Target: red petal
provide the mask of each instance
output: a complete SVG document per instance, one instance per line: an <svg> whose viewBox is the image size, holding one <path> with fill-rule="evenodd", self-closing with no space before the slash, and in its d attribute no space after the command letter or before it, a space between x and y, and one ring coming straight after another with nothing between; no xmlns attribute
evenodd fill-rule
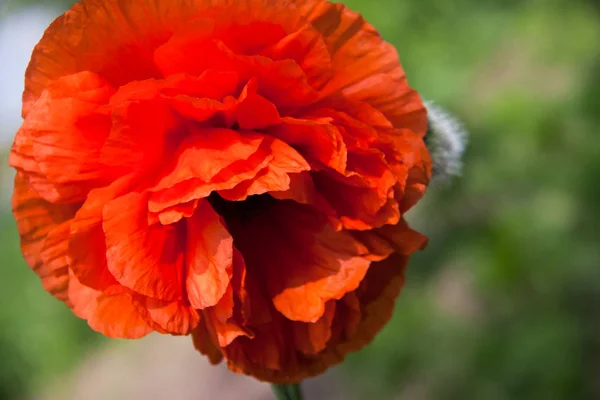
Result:
<svg viewBox="0 0 600 400"><path fill-rule="evenodd" d="M183 235L176 225L163 226L159 225L149 225L147 203L148 195L132 192L109 202L103 209L103 229L106 236L106 253L108 269L118 282L134 291L143 295L165 301L174 301L182 298L182 285L179 277L183 268L184 256L182 239Z"/></svg>
<svg viewBox="0 0 600 400"><path fill-rule="evenodd" d="M397 127L408 128L423 136L427 129L426 112L418 94L409 87L395 48L383 40L379 33L357 13L350 10L343 5L323 2L316 6L314 2L304 1L299 7L304 8L315 29L320 32L331 51L333 72L332 78L322 90L323 96L340 92L351 99L365 101L382 112Z"/></svg>
<svg viewBox="0 0 600 400"><path fill-rule="evenodd" d="M396 196L400 203L401 210L403 213L410 209L423 195L431 177L431 157L427 148L421 137L416 133L406 130L395 130L391 131L380 131L380 136L388 141L394 148L395 152L402 155L401 165L402 173L397 173L399 178L406 176L406 182L400 181L398 188L401 191Z"/></svg>
<svg viewBox="0 0 600 400"><path fill-rule="evenodd" d="M251 93L238 105L235 112L238 124L241 129L255 130L267 128L272 125L278 124L281 120L279 114L275 105L263 97L255 93Z"/></svg>
<svg viewBox="0 0 600 400"><path fill-rule="evenodd" d="M229 285L232 269L233 247L233 239L222 222L220 217L212 208L208 201L202 200L195 213L186 220L187 228L186 257L186 268L187 272L186 285L189 303L196 309L202 309L216 305L223 296Z"/></svg>
<svg viewBox="0 0 600 400"><path fill-rule="evenodd" d="M134 339L142 337L152 332L152 328L147 324L135 305L131 297L124 288L117 285L111 287L104 292L92 289L81 284L74 274L70 274L69 298L73 306L73 312L78 316L87 320L91 328L111 338L123 338Z"/></svg>
<svg viewBox="0 0 600 400"><path fill-rule="evenodd" d="M243 24L235 23L216 30L214 36L221 40L237 54L252 55L258 54L264 49L284 37L286 33L283 27L278 23L272 23L260 21L252 21Z"/></svg>
<svg viewBox="0 0 600 400"><path fill-rule="evenodd" d="M424 248L427 244L427 237L410 228L404 219L401 219L397 225L385 225L379 228L367 231L353 231L352 235L367 247L371 253L375 255L380 259L385 258L394 252L407 256L415 252Z"/></svg>
<svg viewBox="0 0 600 400"><path fill-rule="evenodd" d="M84 72L62 78L51 84L32 107L17 136L9 162L15 168L36 175L36 179L32 181L37 191L45 198L50 201L74 202L83 200L88 191L101 181L111 178L111 173L99 165L99 150L107 136L110 129L110 118L96 112L100 104L107 102L114 90L107 82L97 75L87 72Z"/></svg>
<svg viewBox="0 0 600 400"><path fill-rule="evenodd" d="M83 71L90 71L104 77L116 88L128 82L161 76L153 62L153 50L171 35L173 27L185 20L193 11L193 7L186 7L182 4L175 7L171 5L157 5L146 2L144 7L140 8L139 3L123 2L115 0L88 0L84 3L77 3L66 13L57 18L45 32L42 39L35 48L26 75L23 113L27 114L31 105L51 81L67 75Z"/></svg>
<svg viewBox="0 0 600 400"><path fill-rule="evenodd" d="M241 57L235 55L222 41L211 38L215 23L209 19L203 18L195 21L193 27L198 29L193 33L189 27L184 33L174 36L164 44L156 49L154 56L155 63L165 76L181 73L193 75L201 75L205 70L232 71L239 71L243 65ZM190 53L196 56L190 57Z"/></svg>
<svg viewBox="0 0 600 400"><path fill-rule="evenodd" d="M226 347L222 349L228 362L228 367L235 372L256 375L259 371L272 370L280 371L288 368L291 359L290 354L291 349L280 345L280 343L286 343L288 339L279 328L283 322L278 321L278 323L270 326L262 327L260 333L257 333L255 337L239 337Z"/></svg>
<svg viewBox="0 0 600 400"><path fill-rule="evenodd" d="M181 301L166 302L139 295L133 295L132 297L135 304L136 304L141 315L147 315L148 320L145 321L155 329L173 335L188 335L198 324L200 320L200 314L193 308Z"/></svg>
<svg viewBox="0 0 600 400"><path fill-rule="evenodd" d="M88 196L87 200L77 212L70 227L69 244L69 266L82 284L91 288L102 291L116 284L116 280L107 268L106 259L106 247L105 236L102 226L102 213L106 204L130 190L134 184L135 178L130 175L117 180L107 187L92 190Z"/></svg>
<svg viewBox="0 0 600 400"><path fill-rule="evenodd" d="M298 203L309 205L321 212L329 217L329 223L333 226L336 231L341 229L341 225L336 212L323 196L317 190L314 184L311 173L307 172L302 172L289 175L290 180L289 189L282 191L276 191L268 193L273 197L280 200L292 200Z"/></svg>
<svg viewBox="0 0 600 400"><path fill-rule="evenodd" d="M328 300L341 298L346 293L356 288L366 272L370 263L366 258L367 250L344 231L336 232L327 222L325 217L314 212L308 207L286 202L276 202L262 214L242 225L233 221L233 232L249 269L269 277L265 284L276 308L289 319L297 321L315 322L325 313L325 304Z"/></svg>
<svg viewBox="0 0 600 400"><path fill-rule="evenodd" d="M179 121L167 103L157 100L146 100L148 101L129 102L116 106L112 111L113 126L111 132L101 150L100 161L106 166L114 168L121 174L152 171L172 150L177 139L181 135Z"/></svg>
<svg viewBox="0 0 600 400"><path fill-rule="evenodd" d="M64 232L75 212L77 205L55 205L47 202L31 189L27 181L18 173L15 178L15 183L12 201L12 209L16 220L21 242L21 249L24 257L29 266L40 276L45 289L61 300L66 300L66 292L68 281L65 256Z"/></svg>
<svg viewBox="0 0 600 400"><path fill-rule="evenodd" d="M331 77L332 73L331 66L331 58L328 49L321 36L312 26L307 24L299 30L288 35L269 48L264 50L263 54L274 60L281 60L290 59L295 61L301 68L304 72L308 81L313 87L318 88L322 87Z"/></svg>
<svg viewBox="0 0 600 400"><path fill-rule="evenodd" d="M212 364L218 364L222 360L223 356L220 350L211 339L211 336L206 327L204 321L204 317L199 324L192 332L192 336L194 347L201 353L207 356Z"/></svg>
<svg viewBox="0 0 600 400"><path fill-rule="evenodd" d="M175 205L164 210L158 213L149 212L149 223L152 224L159 222L164 225L174 224L179 221L183 218L188 218L192 216L198 206L199 200L195 199L188 202L183 203Z"/></svg>
<svg viewBox="0 0 600 400"><path fill-rule="evenodd" d="M220 347L225 347L231 344L236 339L240 337L253 337L253 334L249 332L228 315L220 315L219 311L219 307L226 307L233 306L233 297L230 286L226 295L221 301L229 304L220 305L203 311L203 315L209 328L213 333Z"/></svg>
<svg viewBox="0 0 600 400"><path fill-rule="evenodd" d="M23 124L23 129L28 130L32 140L34 154L42 172L52 181L58 182L81 181L101 178L104 172L98 164L98 152L110 129L110 119L103 115L94 113L100 105L106 103L115 90L106 81L94 74L83 72L59 79L50 86L36 103Z"/></svg>
<svg viewBox="0 0 600 400"><path fill-rule="evenodd" d="M258 326L271 322L271 312L272 307L267 299L263 295L255 277L247 273L245 262L241 253L234 246L232 286L234 296L239 305L241 319L244 325Z"/></svg>
<svg viewBox="0 0 600 400"><path fill-rule="evenodd" d="M355 292L350 292L344 296L338 304L338 308L336 310L336 314L341 314L339 319L342 323L344 336L348 338L353 337L356 333L362 318L361 305L359 300ZM373 263L372 267L378 264Z"/></svg>
<svg viewBox="0 0 600 400"><path fill-rule="evenodd" d="M68 271L68 240L70 225L70 220L51 230L44 240L43 248L40 256L44 262L36 272L41 278L44 289L60 300L65 301L68 299L69 272Z"/></svg>
<svg viewBox="0 0 600 400"><path fill-rule="evenodd" d="M292 323L295 345L298 350L307 355L314 355L324 350L331 336L331 328L336 308L336 301L328 301L325 306L325 311L322 317L313 323L295 322Z"/></svg>
<svg viewBox="0 0 600 400"><path fill-rule="evenodd" d="M356 351L372 341L377 332L388 322L392 315L396 299L404 285L405 273L408 257L396 254L392 254L388 259L373 263L369 271L356 293L361 306L362 319L353 336L349 337L348 341L337 346L338 351L346 352L351 351Z"/></svg>
<svg viewBox="0 0 600 400"><path fill-rule="evenodd" d="M339 131L326 120L320 121L295 119L290 117L284 117L282 120L283 124L268 129L268 133L282 140L295 148L310 162L318 161L325 166L341 172L345 171L346 167L347 157L346 147ZM319 168L317 165L312 168Z"/></svg>
<svg viewBox="0 0 600 400"><path fill-rule="evenodd" d="M354 180L355 185L352 184L352 180L345 177L341 177L333 173L314 173L313 179L318 190L331 206L335 209L343 224L348 229L357 229L364 230L390 223L396 223L400 216L399 206L393 197L393 188L390 188L387 195L383 195L369 185L358 186L359 178Z"/></svg>
<svg viewBox="0 0 600 400"><path fill-rule="evenodd" d="M244 135L232 130L216 128L207 128L191 133L182 143L176 156L176 162L160 180L152 190L156 192L173 187L177 184L193 178L198 179L206 183L212 182L221 173L236 162L247 160L259 150L264 138L258 135ZM239 171L231 171L227 176L232 177ZM198 160L210 160L210 162L198 162Z"/></svg>
<svg viewBox="0 0 600 400"><path fill-rule="evenodd" d="M166 76L183 73L194 75L199 75L208 70L233 71L239 73L240 81L246 81L254 77L258 80L259 92L266 98L281 107L297 108L310 105L319 98L319 94L308 82L307 77L301 67L293 59L286 59L279 61L275 61L263 56L245 56L235 54L223 41L213 38L207 38L205 34L200 34L196 37L192 35L177 36L156 50L156 63ZM188 54L197 54L202 56L190 57Z"/></svg>
<svg viewBox="0 0 600 400"><path fill-rule="evenodd" d="M308 170L308 164L293 148L274 138L249 132L239 132L224 129L210 128L198 132L182 144L177 163L152 189L153 193L149 202L150 211L159 212L169 207L195 199L207 197L212 191L221 191L225 197L238 199L272 190L287 190L290 184L287 174ZM198 159L211 160L211 163L197 163Z"/></svg>
<svg viewBox="0 0 600 400"><path fill-rule="evenodd" d="M258 58L255 63L257 67L253 72L257 78L259 86L259 92L279 107L294 109L308 106L315 103L319 97L319 93L308 83L308 79L305 73L302 69L295 61L288 59L274 62L268 59Z"/></svg>
<svg viewBox="0 0 600 400"><path fill-rule="evenodd" d="M269 151L272 155L272 159L268 163L256 176L239 184L232 189L219 191L220 195L229 200L243 200L252 195L256 195L271 192L277 192L286 191L290 188L291 176L301 172L310 170L310 166L302 156L295 150L284 142L277 139L268 138L264 141L269 144Z"/></svg>
<svg viewBox="0 0 600 400"><path fill-rule="evenodd" d="M230 38L243 36L253 27L247 27L249 22L264 21L259 31L245 37L242 48L251 51L257 51L256 46L260 47L278 39L277 26L281 26L285 32L292 32L297 29L302 16L296 12L290 12L290 4L284 2L270 3L267 8L262 0L240 0L233 2L147 2L141 3L116 0L86 0L84 4L77 3L65 14L52 23L35 49L27 73L24 97L24 115L51 80L80 71L90 71L98 73L116 87L132 81L161 77L160 69L170 75L168 65L182 66L204 53L196 51L188 52L183 49L166 54L159 62L155 62L154 51L171 38L193 36L193 32L208 21L215 19L218 26L241 26L229 35ZM204 21L194 22L200 16L204 17ZM223 40L227 42L231 41L224 33ZM206 32L212 32L212 27L207 27Z"/></svg>

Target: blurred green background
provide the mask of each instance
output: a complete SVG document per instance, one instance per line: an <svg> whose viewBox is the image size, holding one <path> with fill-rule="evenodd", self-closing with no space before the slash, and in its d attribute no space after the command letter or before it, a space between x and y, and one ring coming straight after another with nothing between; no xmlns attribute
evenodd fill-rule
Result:
<svg viewBox="0 0 600 400"><path fill-rule="evenodd" d="M361 13L380 30L384 37L397 46L412 87L462 118L471 134L462 178L449 188L432 189L408 219L430 237L430 246L411 261L408 281L392 321L371 346L347 359L338 374L357 399L600 399L600 136L600 2L591 0L347 0L347 4ZM26 399L77 367L77 363L92 349L106 343L42 290L38 280L21 259L16 230L9 207L11 173L5 163L11 139L4 140L1 152L0 243L0 399ZM58 15L70 1L30 0L6 2L0 12L0 26L16 15L22 18L42 5ZM13 134L0 124L5 139Z"/></svg>

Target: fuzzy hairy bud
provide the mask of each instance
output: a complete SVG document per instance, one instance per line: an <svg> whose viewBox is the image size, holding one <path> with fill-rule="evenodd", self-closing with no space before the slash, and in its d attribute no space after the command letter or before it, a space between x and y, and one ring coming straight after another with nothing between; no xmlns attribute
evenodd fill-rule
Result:
<svg viewBox="0 0 600 400"><path fill-rule="evenodd" d="M448 185L453 178L460 175L462 168L462 159L465 149L467 141L467 133L463 126L457 119L442 108L429 101L424 102L428 112L429 128L425 138L425 142L431 154L432 160L432 184L439 186Z"/></svg>

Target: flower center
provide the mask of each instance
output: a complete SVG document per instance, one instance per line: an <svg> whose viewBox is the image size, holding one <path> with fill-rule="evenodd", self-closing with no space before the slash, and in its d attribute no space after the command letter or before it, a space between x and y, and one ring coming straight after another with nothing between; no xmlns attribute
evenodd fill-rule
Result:
<svg viewBox="0 0 600 400"><path fill-rule="evenodd" d="M242 201L231 201L223 198L215 192L214 192L207 198L215 211L227 221L236 221L242 224L258 216L271 206L277 200L268 194L252 195L247 197L247 199Z"/></svg>

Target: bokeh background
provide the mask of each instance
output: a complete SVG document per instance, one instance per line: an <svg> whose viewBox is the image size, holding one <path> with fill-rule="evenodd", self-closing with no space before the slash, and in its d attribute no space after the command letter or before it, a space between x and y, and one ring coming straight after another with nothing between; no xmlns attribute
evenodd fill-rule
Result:
<svg viewBox="0 0 600 400"><path fill-rule="evenodd" d="M321 380L309 383L312 399L484 399L600 399L600 85L600 1L591 0L347 0L348 5L364 14L398 50L413 87L462 118L471 134L462 178L451 187L432 189L410 216L411 222L430 237L430 246L412 260L405 289L397 305L395 316L376 341ZM32 48L49 22L73 2L66 0L0 0L0 399L260 399L269 399L266 387L208 366L185 339L166 340L155 336L135 342L105 340L43 291L39 282L20 257L16 226L10 214L12 172L6 164L12 136L20 124L19 110L24 70Z"/></svg>

